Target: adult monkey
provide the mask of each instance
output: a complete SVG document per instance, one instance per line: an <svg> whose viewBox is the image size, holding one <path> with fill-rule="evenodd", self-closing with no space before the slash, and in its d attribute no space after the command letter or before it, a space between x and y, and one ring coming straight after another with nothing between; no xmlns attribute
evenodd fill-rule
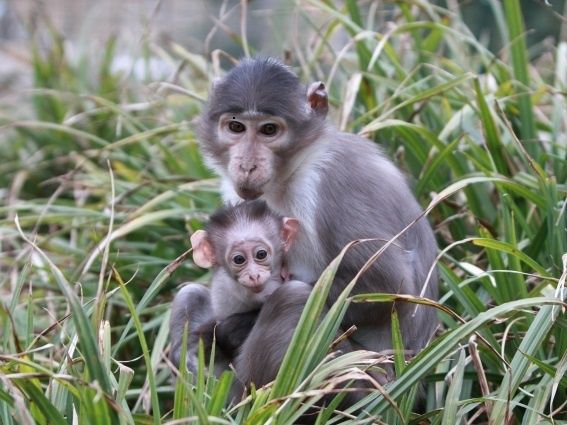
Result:
<svg viewBox="0 0 567 425"><path fill-rule="evenodd" d="M333 258L352 240L376 238L376 241L359 244L346 255L335 278L328 300L329 306L371 255L422 213L401 172L381 152L373 142L355 135L340 132L326 120L328 106L325 86L319 81L306 88L292 71L274 59L245 59L212 87L209 100L202 114L199 132L199 142L207 164L222 177L222 196L226 202L263 198L278 214L297 217L302 224L302 230L288 256L288 265L291 278L313 283ZM421 292L428 272L434 261L437 249L433 233L426 219L422 218L391 245L357 283L353 293L382 292L417 295ZM350 307L343 321L344 329L356 324L358 329L351 338L354 347L378 351L391 349L391 304L357 304ZM399 316L405 348L414 352L424 347L430 339L437 324L435 311L429 307L398 303L395 307ZM434 273L425 291L425 297L437 299L437 277ZM243 351L262 350L265 345L258 342L259 348L247 340ZM267 323L268 327L278 327L278 323Z"/></svg>

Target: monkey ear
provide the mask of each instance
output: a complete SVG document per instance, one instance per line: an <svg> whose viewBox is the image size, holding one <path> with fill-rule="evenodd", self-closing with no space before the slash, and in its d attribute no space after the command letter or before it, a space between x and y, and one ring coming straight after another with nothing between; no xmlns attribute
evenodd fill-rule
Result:
<svg viewBox="0 0 567 425"><path fill-rule="evenodd" d="M213 89L214 90L222 81L223 80L222 77L214 77L211 82L211 89Z"/></svg>
<svg viewBox="0 0 567 425"><path fill-rule="evenodd" d="M298 219L294 218L284 217L283 222L282 236L284 247L284 251L287 252L290 248L296 237L300 225Z"/></svg>
<svg viewBox="0 0 567 425"><path fill-rule="evenodd" d="M307 100L311 108L317 115L321 115L326 116L328 109L328 95L324 83L320 81L312 83L308 88L307 93Z"/></svg>
<svg viewBox="0 0 567 425"><path fill-rule="evenodd" d="M207 232L203 230L199 230L192 234L190 239L193 250L193 259L194 263L203 268L209 268L217 262L214 255L213 249L208 239Z"/></svg>

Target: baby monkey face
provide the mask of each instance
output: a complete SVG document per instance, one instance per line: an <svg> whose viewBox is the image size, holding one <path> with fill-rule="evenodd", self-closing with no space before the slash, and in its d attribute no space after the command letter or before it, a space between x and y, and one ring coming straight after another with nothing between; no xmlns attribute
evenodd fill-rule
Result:
<svg viewBox="0 0 567 425"><path fill-rule="evenodd" d="M233 244L227 255L226 262L235 279L242 285L254 293L261 293L265 288L266 283L271 277L273 268L273 248L271 244L265 240L259 239L249 239Z"/></svg>

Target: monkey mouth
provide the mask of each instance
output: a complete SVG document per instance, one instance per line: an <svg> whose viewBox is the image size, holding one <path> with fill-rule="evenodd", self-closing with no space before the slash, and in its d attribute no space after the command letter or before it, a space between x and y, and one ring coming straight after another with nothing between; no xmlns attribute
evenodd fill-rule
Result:
<svg viewBox="0 0 567 425"><path fill-rule="evenodd" d="M265 287L266 280L263 279L256 282L253 282L249 281L247 277L242 278L244 279L238 279L238 282L248 290L253 293L257 294L263 291Z"/></svg>
<svg viewBox="0 0 567 425"><path fill-rule="evenodd" d="M263 289L263 285L257 285L253 286L249 286L248 289L252 292L256 294L261 293Z"/></svg>
<svg viewBox="0 0 567 425"><path fill-rule="evenodd" d="M262 191L257 188L253 188L241 186L237 188L237 192L239 196L245 200L253 200L259 198L263 193Z"/></svg>

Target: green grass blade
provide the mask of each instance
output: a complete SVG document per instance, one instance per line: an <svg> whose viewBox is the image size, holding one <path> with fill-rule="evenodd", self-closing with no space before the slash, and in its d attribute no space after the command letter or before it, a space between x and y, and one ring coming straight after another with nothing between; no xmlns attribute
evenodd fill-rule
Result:
<svg viewBox="0 0 567 425"><path fill-rule="evenodd" d="M27 243L31 245L38 254L48 266L52 273L61 291L65 296L70 304L72 313L72 318L79 334L85 357L85 362L90 376L98 381L101 387L106 393L110 393L110 383L105 370L96 342L95 332L90 322L84 312L83 306L60 270L43 251L38 248L36 244L27 238L24 234L16 219L16 223L21 236ZM113 417L113 424L117 418Z"/></svg>
<svg viewBox="0 0 567 425"><path fill-rule="evenodd" d="M183 331L179 365L179 374L176 378L173 405L173 419L176 420L187 416L189 411L188 408L189 398L186 392L191 390L189 388L190 377L186 365L187 347L188 325L186 324Z"/></svg>
<svg viewBox="0 0 567 425"><path fill-rule="evenodd" d="M149 383L150 396L152 408L153 422L156 425L161 424L160 409L154 372L152 367L151 356L150 354L140 318L137 312L132 299L120 275L114 269L114 275L119 285L122 296L128 308L136 330L140 343L143 352L143 356L147 372L146 376Z"/></svg>
<svg viewBox="0 0 567 425"><path fill-rule="evenodd" d="M535 297L534 298L509 302L481 313L466 323L447 333L445 335L416 356L413 360L406 368L403 375L387 388L391 397L396 398L401 396L424 377L428 371L434 368L441 360L452 352L464 338L468 337L482 326L505 313L519 309L524 308L544 305L544 308L552 309L553 307L546 304L561 304L558 300L553 298ZM369 407L369 411L377 415L383 412L388 406L387 402L380 396L377 401L373 403Z"/></svg>
<svg viewBox="0 0 567 425"><path fill-rule="evenodd" d="M505 16L509 33L512 64L515 77L523 86L522 92L518 94L518 100L520 112L520 124L521 134L524 141L529 142L527 146L528 152L535 158L539 158L539 154L540 150L536 142L536 128L534 120L533 108L530 91L530 76L528 72L528 64L527 49L525 39L525 29L519 0L503 0Z"/></svg>
<svg viewBox="0 0 567 425"><path fill-rule="evenodd" d="M504 158L503 148L503 144L492 113L481 90L479 81L476 78L473 82L476 94L476 98L479 109L481 121L485 135L486 144L489 151L490 155L494 162L496 171L503 175L508 175L508 167Z"/></svg>
<svg viewBox="0 0 567 425"><path fill-rule="evenodd" d="M38 409L41 413L42 417L36 417L35 420L40 423L59 425L67 425L67 423L59 411L57 411L39 388L31 381L24 379L17 381L17 385L25 392L27 396Z"/></svg>
<svg viewBox="0 0 567 425"><path fill-rule="evenodd" d="M498 241L492 239L486 238L476 238L472 240L475 245L484 247L499 251L504 252L513 256L521 261L527 265L535 271L542 276L546 277L550 277L549 272L535 261L521 251L515 246L510 243L506 242ZM502 269L505 267L498 267L495 269Z"/></svg>
<svg viewBox="0 0 567 425"><path fill-rule="evenodd" d="M339 265L348 248L352 245L348 244L341 252L330 264L324 271L314 287L304 309L285 356L283 360L272 390L271 397L277 398L288 394L294 387L298 385L301 379L299 365L315 333L319 318L326 304L327 295Z"/></svg>
<svg viewBox="0 0 567 425"><path fill-rule="evenodd" d="M542 345L558 316L558 307L551 305L543 305L535 317L528 330L523 338L517 351L513 358L509 368L506 372L503 378L502 383L496 394L497 398L492 412L490 418L495 423L502 423L510 416L508 398L515 395L522 381L528 377L528 369L531 364L530 356L534 356L537 351L541 349ZM563 265L564 269L558 287L556 294L556 299L558 303L564 303L566 299L564 292L565 288L565 282L567 278L567 253L563 257Z"/></svg>
<svg viewBox="0 0 567 425"><path fill-rule="evenodd" d="M464 349L461 349L452 379L445 401L445 406L443 414L442 425L452 425L458 423L457 416L461 392L462 390L464 373L466 364L465 359L465 353Z"/></svg>

